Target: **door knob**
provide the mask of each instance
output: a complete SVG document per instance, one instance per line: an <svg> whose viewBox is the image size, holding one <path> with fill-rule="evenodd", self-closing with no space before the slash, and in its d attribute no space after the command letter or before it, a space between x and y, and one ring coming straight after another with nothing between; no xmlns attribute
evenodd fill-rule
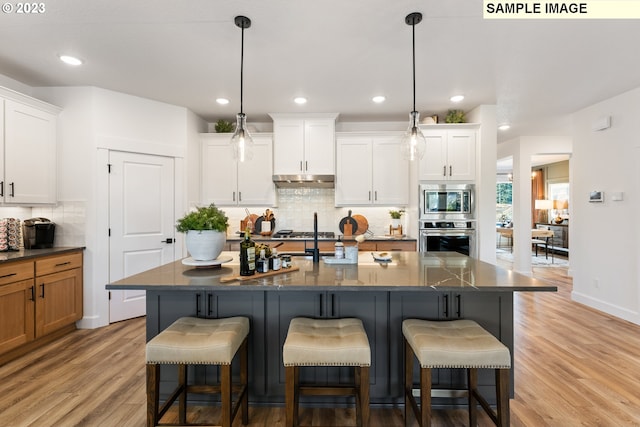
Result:
<svg viewBox="0 0 640 427"><path fill-rule="evenodd" d="M167 239L160 242L164 243L171 244L173 243L173 238L167 238Z"/></svg>

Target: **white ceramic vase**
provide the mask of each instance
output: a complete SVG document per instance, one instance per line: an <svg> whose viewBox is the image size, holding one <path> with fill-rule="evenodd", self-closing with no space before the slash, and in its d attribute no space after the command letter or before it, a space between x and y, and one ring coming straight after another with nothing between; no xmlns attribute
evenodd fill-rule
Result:
<svg viewBox="0 0 640 427"><path fill-rule="evenodd" d="M186 239L185 241L187 249L191 257L197 261L209 261L217 259L223 249L226 242L226 233L213 230L188 230L186 233Z"/></svg>
<svg viewBox="0 0 640 427"><path fill-rule="evenodd" d="M401 218L391 218L391 225L392 227L397 229L401 224Z"/></svg>

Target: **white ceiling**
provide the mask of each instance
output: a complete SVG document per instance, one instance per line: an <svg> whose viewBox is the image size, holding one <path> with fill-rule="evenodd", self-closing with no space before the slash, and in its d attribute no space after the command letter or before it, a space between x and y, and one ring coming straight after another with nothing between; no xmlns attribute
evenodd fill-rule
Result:
<svg viewBox="0 0 640 427"><path fill-rule="evenodd" d="M232 121L239 110L240 30L232 21L236 15L244 14L252 20L252 26L245 31L244 107L249 122L269 122L268 112L339 112L341 121L372 120L406 121L412 105L411 66L411 27L403 22L406 15L417 10L425 15L416 28L417 109L425 116L457 107L467 111L481 104L497 104L498 121L512 123L512 130L500 134L500 141L521 135L568 135L570 113L640 85L640 56L636 55L640 26L635 20L483 20L481 1L475 0L324 0L320 1L302 0L57 0L45 2L45 14L0 14L0 73L31 86L68 86L91 85L184 106L211 122L223 117ZM77 55L86 63L73 69L56 59L62 53ZM450 104L449 97L462 92L467 98L457 106ZM304 107L293 104L292 98L302 95L310 100ZM380 105L371 103L371 97L378 94L386 95L387 101ZM221 107L214 102L217 97L228 97L232 103Z"/></svg>

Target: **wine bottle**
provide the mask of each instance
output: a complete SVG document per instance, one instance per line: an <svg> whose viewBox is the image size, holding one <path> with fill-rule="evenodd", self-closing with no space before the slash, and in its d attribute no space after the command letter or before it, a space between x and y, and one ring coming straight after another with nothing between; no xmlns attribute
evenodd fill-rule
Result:
<svg viewBox="0 0 640 427"><path fill-rule="evenodd" d="M251 239L250 234L250 230L248 226L245 232L244 239L240 245L240 276L249 276L255 274L256 267L255 244Z"/></svg>

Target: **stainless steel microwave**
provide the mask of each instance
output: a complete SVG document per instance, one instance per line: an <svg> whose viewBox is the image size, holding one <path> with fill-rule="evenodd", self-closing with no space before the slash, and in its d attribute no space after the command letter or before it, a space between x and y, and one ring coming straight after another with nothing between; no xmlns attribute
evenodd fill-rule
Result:
<svg viewBox="0 0 640 427"><path fill-rule="evenodd" d="M474 184L420 184L420 219L424 220L427 219L474 219Z"/></svg>

